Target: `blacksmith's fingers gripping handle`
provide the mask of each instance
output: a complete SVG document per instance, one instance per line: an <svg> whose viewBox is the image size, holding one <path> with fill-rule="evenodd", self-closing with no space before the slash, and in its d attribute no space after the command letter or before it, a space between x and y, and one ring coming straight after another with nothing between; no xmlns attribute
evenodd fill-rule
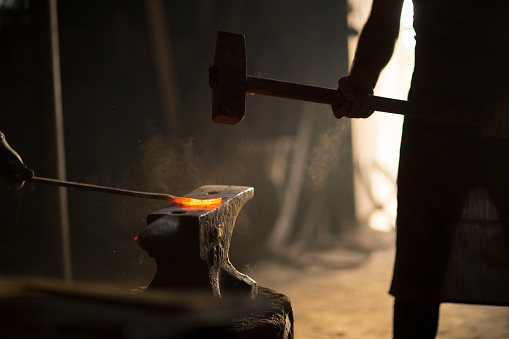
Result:
<svg viewBox="0 0 509 339"><path fill-rule="evenodd" d="M209 70L209 84L213 91L212 108L213 122L237 124L245 117L245 93L270 96L331 105L341 105L346 100L339 90L251 76L246 74L246 63L245 40L243 35L218 31L214 64ZM477 112L467 111L461 109L440 108L418 104L408 101L372 96L375 111L399 114L411 117L483 127L488 123L489 117L479 115Z"/></svg>

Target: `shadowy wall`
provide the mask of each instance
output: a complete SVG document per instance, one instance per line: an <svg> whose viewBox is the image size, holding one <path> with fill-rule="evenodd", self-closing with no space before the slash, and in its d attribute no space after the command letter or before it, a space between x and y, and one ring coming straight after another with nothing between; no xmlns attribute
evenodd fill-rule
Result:
<svg viewBox="0 0 509 339"><path fill-rule="evenodd" d="M213 62L216 34L219 29L246 35L248 74L334 88L338 78L347 73L346 20L346 1L265 0L253 1L161 1L163 23L156 26L145 1L138 0L120 1L59 1L60 50L68 180L132 189L183 195L206 183L255 186L255 198L247 204L235 230L231 256L242 264L266 253L264 245L271 231L283 199L284 183L278 186L267 169L274 164L274 155L290 154L283 173L286 177L293 166L291 152L275 153L274 146L283 140L295 140L300 123L310 124L312 131L300 198L290 242L309 213L310 200L325 196L318 218L325 218L332 225L331 232L337 234L354 225L350 131L348 122L335 120L327 106L318 106L305 121L302 103L265 97L247 97L247 117L238 127L211 123L211 93L208 87L208 68ZM148 283L155 266L135 245L133 237L144 228L146 214L163 207L166 203L74 190L68 191L74 279L78 280L128 283L134 285ZM48 153L40 141L41 127L38 101L46 86L51 86L51 79L37 73L42 63L48 59L38 47L37 22L25 8L14 11L2 11L0 81L0 129L29 166L40 176ZM49 195L40 184L27 183L21 192L1 192L2 247L6 254L0 264L0 272L9 275L21 274L58 276L55 236L48 232L50 219L42 218ZM153 29L165 32L167 52L165 62L170 71L163 71L157 61ZM160 91L162 78L172 84L170 92ZM245 244L260 243L246 250Z"/></svg>

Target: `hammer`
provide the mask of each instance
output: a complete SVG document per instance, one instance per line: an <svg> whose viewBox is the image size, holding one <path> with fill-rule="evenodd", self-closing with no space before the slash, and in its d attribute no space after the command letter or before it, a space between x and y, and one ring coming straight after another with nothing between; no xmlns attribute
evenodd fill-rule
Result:
<svg viewBox="0 0 509 339"><path fill-rule="evenodd" d="M341 105L346 100L339 90L294 83L247 75L246 60L245 37L240 34L218 31L217 38L214 65L209 68L209 85L212 89L212 120L215 122L235 125L242 121L245 116L245 99L246 93L263 95L324 104L333 105ZM472 111L428 106L408 101L373 96L369 99L374 101L375 111L399 114L406 116L445 122L462 124L472 126L485 127L491 117Z"/></svg>

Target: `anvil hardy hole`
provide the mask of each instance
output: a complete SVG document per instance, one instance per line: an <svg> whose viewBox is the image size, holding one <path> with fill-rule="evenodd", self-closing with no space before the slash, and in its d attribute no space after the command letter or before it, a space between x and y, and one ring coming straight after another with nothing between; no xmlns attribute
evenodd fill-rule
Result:
<svg viewBox="0 0 509 339"><path fill-rule="evenodd" d="M185 211L172 211L171 214L184 214L187 212Z"/></svg>
<svg viewBox="0 0 509 339"><path fill-rule="evenodd" d="M211 191L209 192L206 193L210 195L213 194L219 194L219 192L217 191Z"/></svg>

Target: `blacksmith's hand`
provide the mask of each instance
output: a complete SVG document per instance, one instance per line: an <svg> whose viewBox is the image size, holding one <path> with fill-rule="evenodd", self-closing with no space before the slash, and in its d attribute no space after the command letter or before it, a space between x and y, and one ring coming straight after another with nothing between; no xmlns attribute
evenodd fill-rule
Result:
<svg viewBox="0 0 509 339"><path fill-rule="evenodd" d="M486 111L487 114L491 115L491 119L484 131L486 136L501 139L509 139L509 97L498 101L494 104L489 107Z"/></svg>
<svg viewBox="0 0 509 339"><path fill-rule="evenodd" d="M343 117L354 118L368 118L374 111L374 104L371 98L373 94L373 89L362 80L354 78L354 77L350 75L340 79L338 82L338 89L345 98L345 102L341 105L332 105L332 110L335 117L339 119Z"/></svg>
<svg viewBox="0 0 509 339"><path fill-rule="evenodd" d="M19 155L10 147L5 138L4 134L0 131L0 187L9 188L20 189L23 185L25 181L34 176L34 172L25 165Z"/></svg>

